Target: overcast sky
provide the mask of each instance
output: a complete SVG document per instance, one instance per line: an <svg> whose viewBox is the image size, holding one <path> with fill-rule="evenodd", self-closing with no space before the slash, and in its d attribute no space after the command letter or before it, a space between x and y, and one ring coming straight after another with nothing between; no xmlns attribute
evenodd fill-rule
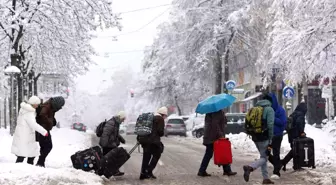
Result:
<svg viewBox="0 0 336 185"><path fill-rule="evenodd" d="M77 80L77 89L88 91L93 93L105 86L104 79L109 79L110 74L115 70L127 66L131 66L134 71L139 71L142 58L143 58L143 52L137 50L142 50L153 42L153 38L155 37L157 32L156 27L161 23L168 19L170 5L156 8L129 13L121 14L122 19L121 22L123 28L121 32L116 29L112 30L106 30L100 33L98 38L92 41L92 44L100 55L100 56L94 58L97 65L90 67L90 71L85 75L78 78ZM113 12L124 12L167 4L171 4L171 0L113 0ZM115 41L109 36L114 36L119 34L117 42ZM142 29L134 33L128 33L140 29L141 27Z"/></svg>

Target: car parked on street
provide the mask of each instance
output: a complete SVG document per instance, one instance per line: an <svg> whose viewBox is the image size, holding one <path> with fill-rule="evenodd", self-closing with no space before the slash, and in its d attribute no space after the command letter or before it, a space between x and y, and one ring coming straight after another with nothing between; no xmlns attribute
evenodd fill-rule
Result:
<svg viewBox="0 0 336 185"><path fill-rule="evenodd" d="M226 113L227 120L228 122L225 131L227 132L224 134L230 134L228 133L234 134L238 134L245 131L244 126L246 113ZM195 125L193 129L192 130L192 135L197 138L199 138L203 136L204 134L204 117L201 118L203 118L203 122L201 124Z"/></svg>
<svg viewBox="0 0 336 185"><path fill-rule="evenodd" d="M178 135L186 137L187 135L186 125L182 117L169 117L166 122L165 125L165 136L167 137L169 135Z"/></svg>
<svg viewBox="0 0 336 185"><path fill-rule="evenodd" d="M71 129L78 130L79 131L86 132L87 128L86 125L85 125L82 123L76 122L78 123L73 123L71 127Z"/></svg>

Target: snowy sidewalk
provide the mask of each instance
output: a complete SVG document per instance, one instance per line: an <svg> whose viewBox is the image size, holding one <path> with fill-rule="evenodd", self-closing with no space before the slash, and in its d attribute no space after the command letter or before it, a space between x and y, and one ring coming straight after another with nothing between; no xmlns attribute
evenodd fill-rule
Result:
<svg viewBox="0 0 336 185"><path fill-rule="evenodd" d="M0 184L3 185L65 185L69 184L96 185L104 184L102 178L92 173L84 172L80 170L75 170L72 166L70 156L79 150L85 149L91 146L91 133L84 133L64 128L58 129L54 128L51 133L53 140L53 148L46 161L46 168L42 168L26 164L27 163L15 164L16 156L11 153L12 138L9 134L9 130L0 129L0 144L1 148L0 155Z"/></svg>

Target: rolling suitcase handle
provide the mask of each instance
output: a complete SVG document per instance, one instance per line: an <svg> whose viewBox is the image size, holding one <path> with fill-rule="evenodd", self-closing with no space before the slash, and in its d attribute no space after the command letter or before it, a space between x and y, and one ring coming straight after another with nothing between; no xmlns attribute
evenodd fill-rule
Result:
<svg viewBox="0 0 336 185"><path fill-rule="evenodd" d="M139 145L139 142L137 142L133 148L129 151L129 154L130 156Z"/></svg>

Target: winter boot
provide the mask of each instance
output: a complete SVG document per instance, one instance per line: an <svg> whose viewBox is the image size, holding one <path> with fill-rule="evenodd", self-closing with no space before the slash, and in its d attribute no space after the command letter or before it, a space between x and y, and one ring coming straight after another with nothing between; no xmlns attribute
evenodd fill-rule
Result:
<svg viewBox="0 0 336 185"><path fill-rule="evenodd" d="M140 175L139 179L141 180L150 179L150 175L149 177L148 172L142 172Z"/></svg>
<svg viewBox="0 0 336 185"><path fill-rule="evenodd" d="M224 172L223 175L226 176L224 175L231 176L237 175L237 172L233 172L232 171L228 172Z"/></svg>
<svg viewBox="0 0 336 185"><path fill-rule="evenodd" d="M264 179L262 183L263 184L274 184L274 182L269 179Z"/></svg>
<svg viewBox="0 0 336 185"><path fill-rule="evenodd" d="M210 177L211 175L206 172L198 172L198 174L197 175L201 177Z"/></svg>
<svg viewBox="0 0 336 185"><path fill-rule="evenodd" d="M250 173L253 172L254 169L251 167L247 165L246 164L243 168L244 172L244 176L243 174L244 178L244 179L247 183L249 181Z"/></svg>

